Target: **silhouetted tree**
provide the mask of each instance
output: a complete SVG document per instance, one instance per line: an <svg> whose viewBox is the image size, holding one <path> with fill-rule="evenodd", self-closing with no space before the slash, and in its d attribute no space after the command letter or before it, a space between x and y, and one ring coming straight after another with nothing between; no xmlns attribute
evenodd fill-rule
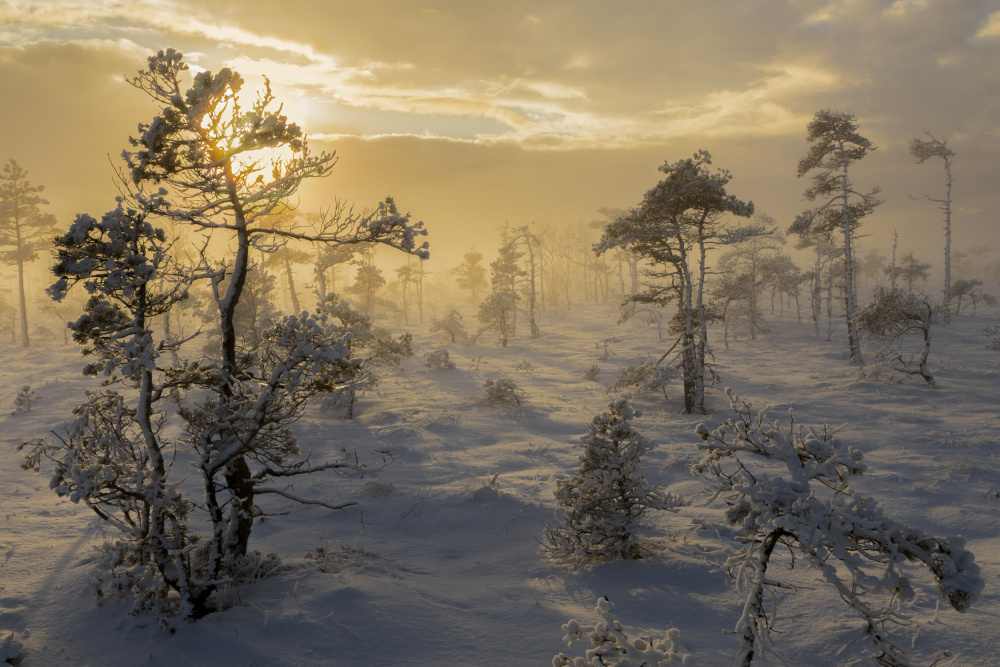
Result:
<svg viewBox="0 0 1000 667"><path fill-rule="evenodd" d="M47 205L47 201L39 196L45 186L34 186L26 179L27 171L21 168L15 160L10 160L0 175L0 261L17 265L20 317L21 346L30 347L27 317L24 274L25 264L37 258L39 251L50 247L56 232L54 215L41 212L39 207Z"/></svg>

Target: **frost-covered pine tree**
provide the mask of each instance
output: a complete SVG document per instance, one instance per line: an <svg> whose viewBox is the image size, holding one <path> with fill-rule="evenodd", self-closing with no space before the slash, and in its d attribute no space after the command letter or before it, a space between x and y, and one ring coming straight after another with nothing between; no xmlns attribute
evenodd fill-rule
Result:
<svg viewBox="0 0 1000 667"><path fill-rule="evenodd" d="M605 226L602 239L592 247L599 256L619 246L647 260L645 290L626 296L626 303L665 305L674 304L678 311L670 332L678 337L658 363L662 363L676 349L678 355L667 364L678 363L682 371L685 413L704 413L705 384L711 376L705 360L709 352L707 331L709 319L706 308L706 278L709 272L708 250L720 242L724 216L750 217L754 212L753 202L743 202L727 192L726 188L732 177L726 169L710 173L711 155L703 150L695 153L693 157L658 167L667 176L647 192L640 206L614 219Z"/></svg>
<svg viewBox="0 0 1000 667"><path fill-rule="evenodd" d="M856 190L850 175L850 166L876 149L872 142L856 132L859 126L853 114L826 109L816 112L807 129L807 142L811 145L808 154L799 161L797 174L800 178L812 172L812 185L805 190L804 195L810 201L821 201L819 205L798 215L787 231L800 235L818 233L829 239L841 238L843 251L844 303L851 362L859 365L863 363L856 321L856 301L854 237L863 217L871 213L882 201L878 196L881 188L877 187L866 193Z"/></svg>
<svg viewBox="0 0 1000 667"><path fill-rule="evenodd" d="M508 346L509 338L516 333L517 303L520 297L517 291L517 280L527 274L518 262L524 256L514 241L505 239L499 250L498 257L491 264L491 277L492 293L480 304L478 317L485 330L493 330L504 348Z"/></svg>
<svg viewBox="0 0 1000 667"><path fill-rule="evenodd" d="M638 536L644 514L650 509L675 509L681 506L680 499L649 483L639 471L642 455L651 450L643 435L632 426L632 420L640 414L631 407L626 399L619 399L609 404L607 411L594 417L582 442L584 450L579 471L569 479L558 481L555 493L557 506L563 511L559 524L545 526L546 539L541 548L549 555L582 564L606 561L639 559L651 554L650 546Z"/></svg>
<svg viewBox="0 0 1000 667"><path fill-rule="evenodd" d="M875 500L855 491L848 480L866 471L861 452L842 445L834 428L806 429L791 420L787 428L742 402L727 390L735 414L714 429L702 423L697 427L703 458L692 470L708 482L712 496L726 503L725 518L736 529L735 544L723 566L731 574L745 599L736 632L741 641L736 665L748 667L768 641L777 617L767 603L767 592L782 586L775 562L783 555L782 568L804 564L817 572L859 616L873 656L881 665L898 666L909 664L891 630L900 619L898 605L913 595L907 563L924 564L945 600L957 611L964 612L978 599L984 585L972 553L966 550L962 538L939 538L887 518Z"/></svg>
<svg viewBox="0 0 1000 667"><path fill-rule="evenodd" d="M315 464L299 450L293 427L312 398L353 375L354 364L342 337L323 312L294 314L270 323L260 333L258 346L242 346L236 324L254 254L288 239L333 246L381 243L421 257L428 256L421 223L412 224L389 197L371 212L357 217L338 208L307 228L275 227L272 213L283 210L304 180L329 174L334 155L312 156L300 128L276 111L269 83L249 106L242 105L243 78L231 70L199 71L186 87L187 67L182 55L170 49L152 57L131 83L161 105L161 112L140 129L123 155L128 170L117 208L98 220L82 214L58 241L57 281L48 292L58 300L79 283L92 295L74 326L74 336L95 359L85 370L123 389L92 392L55 443L42 440L26 445L26 467L38 469L45 458L55 465L53 488L60 494L85 503L119 530L122 538L111 547L98 592L132 594L140 608L197 619L219 608L217 589L238 579L255 558L248 548L254 520L262 514L256 500L265 494L339 510L352 502L334 504L298 496L289 490L288 479L325 470L360 474L365 468L352 453ZM163 336L150 322L184 299L194 281L210 282L220 332L220 344L210 355L161 366L158 358L184 342ZM231 252L221 263L210 262L202 245L198 267L181 266L157 221L178 223L225 241ZM178 492L179 476L191 477L191 469L175 475L171 463L182 448L188 455L204 495L188 501ZM207 534L195 534L189 525L202 526ZM180 404L167 410L163 400Z"/></svg>

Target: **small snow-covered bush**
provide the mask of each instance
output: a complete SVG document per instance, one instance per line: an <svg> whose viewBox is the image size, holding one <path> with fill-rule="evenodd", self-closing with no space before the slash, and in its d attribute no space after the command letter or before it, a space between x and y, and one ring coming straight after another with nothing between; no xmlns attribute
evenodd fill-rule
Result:
<svg viewBox="0 0 1000 667"><path fill-rule="evenodd" d="M30 412L37 399L36 395L29 385L23 387L15 398L14 404L15 408L14 413Z"/></svg>
<svg viewBox="0 0 1000 667"><path fill-rule="evenodd" d="M873 295L871 301L857 314L858 330L870 340L880 343L882 347L876 354L877 361L895 372L907 376L919 375L930 387L934 387L934 379L927 369L927 361L930 349L930 329L936 318L936 308L925 295L881 288ZM923 345L920 352L915 354L904 353L902 349L904 341L909 333L921 333Z"/></svg>
<svg viewBox="0 0 1000 667"><path fill-rule="evenodd" d="M585 379L592 381L596 381L600 373L601 369L597 365L593 365L585 371L584 374Z"/></svg>
<svg viewBox="0 0 1000 667"><path fill-rule="evenodd" d="M521 391L513 381L505 377L494 379L487 379L483 385L485 393L481 403L488 405L501 406L515 404L521 406Z"/></svg>
<svg viewBox="0 0 1000 667"><path fill-rule="evenodd" d="M786 550L792 556L788 568L802 564L816 569L859 616L873 656L880 665L907 665L890 629L903 620L897 606L914 595L905 567L908 562L925 564L945 600L956 610L964 613L980 595L984 585L972 553L966 550L962 538L938 538L886 518L875 500L852 490L848 480L866 471L861 452L842 445L834 428L805 429L791 421L787 429L738 399L727 389L735 415L713 429L702 423L697 428L704 457L692 470L710 484L712 497L724 501L726 521L736 528L736 544L722 566L735 579L738 591L747 597L735 632L742 639L736 665L747 667L768 641L775 622L774 610L765 603L765 593L783 586L770 567L772 559Z"/></svg>
<svg viewBox="0 0 1000 667"><path fill-rule="evenodd" d="M424 365L426 368L434 370L448 370L456 368L456 364L450 359L450 355L448 349L440 348L431 351L424 355L425 360Z"/></svg>
<svg viewBox="0 0 1000 667"><path fill-rule="evenodd" d="M543 551L554 557L568 559L581 564L606 561L638 559L649 555L651 548L637 536L644 513L649 509L675 509L681 505L679 499L651 484L639 472L642 455L651 450L643 435L632 426L631 420L640 415L623 398L610 403L607 411L594 417L582 442L584 449L580 470L568 479L559 481L555 491L556 503L563 510L559 525L545 525L546 539L542 546Z"/></svg>
<svg viewBox="0 0 1000 667"><path fill-rule="evenodd" d="M650 359L640 364L623 368L607 386L607 393L632 397L653 392L661 392L665 399L667 396L667 385L679 375L677 369L672 366L660 365Z"/></svg>
<svg viewBox="0 0 1000 667"><path fill-rule="evenodd" d="M595 344L595 347L603 350L601 355L599 358L603 361L610 359L615 354L612 348L612 345L623 342L622 339L615 337L609 337L602 340Z"/></svg>
<svg viewBox="0 0 1000 667"><path fill-rule="evenodd" d="M553 658L551 667L659 667L684 664L689 656L680 652L680 632L676 629L668 629L663 638L655 640L650 637L631 639L620 622L612 614L614 606L606 597L598 598L595 610L601 619L591 626L583 626L573 619L561 626L566 634L563 639L569 646L585 637L589 639L592 647L586 650L584 656L571 658L562 652Z"/></svg>

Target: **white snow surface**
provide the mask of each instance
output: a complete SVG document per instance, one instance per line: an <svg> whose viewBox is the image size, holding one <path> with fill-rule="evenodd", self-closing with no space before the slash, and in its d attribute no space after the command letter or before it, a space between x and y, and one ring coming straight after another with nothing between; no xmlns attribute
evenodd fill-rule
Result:
<svg viewBox="0 0 1000 667"><path fill-rule="evenodd" d="M1000 520L1000 352L988 350L977 330L997 317L956 317L951 326L934 327L930 366L939 388L862 376L848 363L846 340L816 340L810 323L771 316L772 334L714 349L721 382L708 392L709 415L683 415L679 385L671 388L669 402L653 394L631 401L644 414L633 423L655 445L644 458L643 475L690 502L678 512L652 512L645 535L663 547L653 558L574 571L541 555L538 547L545 523L555 521L554 482L575 472L588 422L613 399L602 388L620 368L663 353L655 329L636 324L616 325L618 308L606 304L543 313L541 339L518 336L504 349L484 335L475 346L447 345L456 370L425 369L423 354L446 344L425 326L411 325L416 355L382 383L379 394L362 397L353 422L315 406L297 426L301 447L318 461L346 446L365 458L374 448L390 449L397 458L379 477L355 480L320 474L295 484L296 495L337 499L359 498L363 507L339 511L274 502L266 509L289 512L255 525L252 548L277 553L284 563L275 574L229 594L232 607L168 633L148 618L130 616L124 604L97 605L89 586L97 545L114 534L89 508L55 497L47 477L22 470L16 445L59 428L95 381L79 374L83 361L76 346L51 343L25 350L10 342L0 343L0 600L0 636L22 644L18 664L96 666L547 665L559 651L581 656L582 646L565 647L561 625L572 619L592 625L596 598L607 595L629 634L658 637L675 626L693 665L730 665L738 642L732 632L742 607L731 580L701 556L727 539L720 503L708 504L703 484L687 467L699 458L695 425L716 425L730 414L723 386L780 420L790 407L801 425L847 424L840 440L863 451L869 471L852 485L880 501L889 517L939 536L963 535L982 570L987 589L970 612L958 615L942 601L926 572L911 569L918 595L909 607L909 657L925 664L945 650L943 665L1000 665ZM789 559L777 555L782 576L802 587L784 595L776 619L773 650L760 664L825 665L875 664L865 654L859 620L813 572L788 569ZM506 375L524 391L521 408L482 405L483 381ZM38 398L30 412L12 413L16 393L29 384ZM596 383L583 376L594 363L602 369ZM603 340L618 337L605 360Z"/></svg>

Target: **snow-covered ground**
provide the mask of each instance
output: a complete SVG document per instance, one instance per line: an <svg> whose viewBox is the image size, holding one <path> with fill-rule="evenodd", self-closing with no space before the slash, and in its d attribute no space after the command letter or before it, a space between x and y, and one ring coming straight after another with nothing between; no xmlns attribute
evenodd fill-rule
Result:
<svg viewBox="0 0 1000 667"><path fill-rule="evenodd" d="M678 512L652 515L647 535L663 547L654 558L573 571L538 552L544 523L553 521L555 480L575 472L587 424L611 400L603 388L618 369L664 351L654 329L637 323L617 326L618 308L607 304L543 315L541 339L516 338L504 349L484 335L475 346L448 345L455 370L427 370L422 356L445 342L412 324L417 354L383 382L379 394L363 397L353 422L316 406L298 426L302 448L320 461L326 451L390 449L396 460L380 477L353 481L321 474L295 486L299 495L361 499L363 508L334 513L318 506L272 506L289 514L267 519L254 528L254 548L281 555L280 571L230 595L233 607L169 632L113 603L98 608L88 586L98 545L111 533L89 509L55 497L45 476L22 471L16 445L58 428L94 381L81 377L78 349L58 344L24 350L10 342L0 344L0 435L0 633L22 644L20 664L85 666L282 665L547 665L559 650L580 656L582 648L563 645L561 625L572 618L592 624L596 598L607 595L616 605L615 614L633 634L658 635L676 626L691 665L730 665L738 641L732 632L741 610L730 579L699 555L716 548L723 536L720 504L707 505L703 484L687 467L698 458L695 425L719 423L730 413L721 385L781 420L791 406L799 424L848 424L840 439L863 451L870 470L854 485L881 501L889 517L940 536L964 535L987 584L976 607L962 615L944 605L925 572L913 571L922 588L908 610L914 624L904 645L916 661L926 664L942 651L950 652L940 665L1000 665L1000 521L1000 352L987 350L977 328L997 319L957 317L951 327L935 327L930 366L939 388L862 376L847 362L845 342L816 340L810 323L772 317L772 334L714 350L721 381L709 394L710 415L683 415L677 388L669 401L653 395L634 400L644 413L634 425L657 445L645 458L644 475L691 502ZM869 665L858 620L812 571L785 572L802 588L785 596L775 623L774 649L787 665ZM520 408L481 405L485 379L508 376L524 391ZM30 384L38 398L30 412L11 413L18 390ZM583 376L595 363L601 370L596 382Z"/></svg>

